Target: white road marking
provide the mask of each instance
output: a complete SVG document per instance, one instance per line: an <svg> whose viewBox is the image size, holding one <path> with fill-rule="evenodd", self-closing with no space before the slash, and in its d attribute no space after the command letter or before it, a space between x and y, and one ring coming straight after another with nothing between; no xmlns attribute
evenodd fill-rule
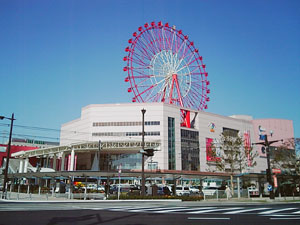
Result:
<svg viewBox="0 0 300 225"><path fill-rule="evenodd" d="M222 214L236 214L241 213L255 211L262 210L271 209L269 208L251 208L253 209L248 209L238 210L230 212L225 212Z"/></svg>
<svg viewBox="0 0 300 225"><path fill-rule="evenodd" d="M194 208L178 209L163 210L161 211L154 211L154 213L164 213L169 212L186 211L190 210L189 211L195 210L199 210L212 209L217 207L202 207L200 208Z"/></svg>
<svg viewBox="0 0 300 225"><path fill-rule="evenodd" d="M300 217L290 217L288 218L270 218L270 220L300 220Z"/></svg>
<svg viewBox="0 0 300 225"><path fill-rule="evenodd" d="M226 208L216 209L202 210L198 211L188 212L186 213L193 214L197 214L204 213L213 212L227 210L232 210L243 209L243 207L241 208L242 207L237 207L235 208Z"/></svg>
<svg viewBox="0 0 300 225"><path fill-rule="evenodd" d="M165 210L172 209L184 209L187 207L171 207L165 208L167 207L163 207L159 208L155 208L143 209L129 210L131 212L141 212L145 211L143 212L150 211L162 210L167 209Z"/></svg>
<svg viewBox="0 0 300 225"><path fill-rule="evenodd" d="M270 214L282 211L292 210L293 209L298 209L296 208L283 208L279 209L270 210L263 212L258 213L260 214Z"/></svg>
<svg viewBox="0 0 300 225"><path fill-rule="evenodd" d="M215 217L217 218L213 218L205 217L207 218L203 217L204 218L198 217L188 217L188 219L193 220L230 220L230 218L223 218L219 217L221 218Z"/></svg>

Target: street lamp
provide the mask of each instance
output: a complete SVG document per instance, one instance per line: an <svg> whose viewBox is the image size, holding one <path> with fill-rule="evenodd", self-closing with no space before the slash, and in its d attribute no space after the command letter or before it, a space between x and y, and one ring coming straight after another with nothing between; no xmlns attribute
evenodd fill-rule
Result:
<svg viewBox="0 0 300 225"><path fill-rule="evenodd" d="M253 143L257 145L262 145L266 147L267 164L267 168L266 172L267 176L267 180L269 184L270 185L271 185L270 195L270 199L275 199L274 191L273 190L274 186L272 178L272 172L270 164L270 145L277 142L282 141L284 140L280 140L268 141L268 139L267 135L263 135L264 137L264 142ZM271 137L273 133L271 130Z"/></svg>
<svg viewBox="0 0 300 225"><path fill-rule="evenodd" d="M144 129L145 124L144 119L144 115L146 112L146 110L144 109L141 110L142 114L142 144L141 142L142 148L143 153L145 149L144 148L145 144L144 139L145 134ZM144 166L144 154L142 154L142 190L141 188L142 193L142 197L146 196L145 195L145 181Z"/></svg>
<svg viewBox="0 0 300 225"><path fill-rule="evenodd" d="M10 130L9 139L7 150L6 161L6 165L4 173L3 191L3 193L2 198L6 198L6 194L5 196L6 190L6 185L8 178L8 170L10 155L11 143L12 137L13 121L15 120L14 117L14 113L12 113L12 117L11 118L3 117L5 116L0 116L0 120L6 119L11 120Z"/></svg>

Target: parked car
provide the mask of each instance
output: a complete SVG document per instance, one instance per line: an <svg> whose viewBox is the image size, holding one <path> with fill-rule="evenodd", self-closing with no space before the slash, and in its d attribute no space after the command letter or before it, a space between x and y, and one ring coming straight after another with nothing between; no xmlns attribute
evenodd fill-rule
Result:
<svg viewBox="0 0 300 225"><path fill-rule="evenodd" d="M195 186L190 186L189 189L191 194L199 194L200 192L199 188Z"/></svg>
<svg viewBox="0 0 300 225"><path fill-rule="evenodd" d="M252 197L258 197L260 194L258 188L255 187L255 186L251 186L247 188L248 192L251 198Z"/></svg>
<svg viewBox="0 0 300 225"><path fill-rule="evenodd" d="M188 186L176 186L176 195L181 196L189 196L190 194L190 190Z"/></svg>

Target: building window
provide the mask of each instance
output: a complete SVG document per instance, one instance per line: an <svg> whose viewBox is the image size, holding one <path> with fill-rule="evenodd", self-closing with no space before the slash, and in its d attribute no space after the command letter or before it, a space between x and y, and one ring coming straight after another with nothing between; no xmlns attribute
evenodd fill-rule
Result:
<svg viewBox="0 0 300 225"><path fill-rule="evenodd" d="M93 127L97 127L110 126L141 126L142 124L142 122L140 121L128 121L126 122L93 122ZM145 121L145 125L147 126L151 126L156 125L154 126L160 125L160 121Z"/></svg>
<svg viewBox="0 0 300 225"><path fill-rule="evenodd" d="M117 137L124 136L142 136L142 132L95 132L91 134L93 135L91 136L98 136L96 137L102 136L100 137L107 136L113 136ZM145 132L145 136L160 136L160 131L152 131L150 132Z"/></svg>
<svg viewBox="0 0 300 225"><path fill-rule="evenodd" d="M199 145L199 133L198 131L194 131L181 129L181 145L182 165L182 170L193 171L199 171L200 169L200 163L199 152L200 154Z"/></svg>
<svg viewBox="0 0 300 225"><path fill-rule="evenodd" d="M175 158L175 119L170 117L168 117L168 166L169 170L174 170L176 169Z"/></svg>
<svg viewBox="0 0 300 225"><path fill-rule="evenodd" d="M158 162L149 162L148 165L148 170L157 170L158 168Z"/></svg>
<svg viewBox="0 0 300 225"><path fill-rule="evenodd" d="M230 136L234 137L238 137L239 130L237 130L229 128L223 127L223 133L225 133L229 135Z"/></svg>

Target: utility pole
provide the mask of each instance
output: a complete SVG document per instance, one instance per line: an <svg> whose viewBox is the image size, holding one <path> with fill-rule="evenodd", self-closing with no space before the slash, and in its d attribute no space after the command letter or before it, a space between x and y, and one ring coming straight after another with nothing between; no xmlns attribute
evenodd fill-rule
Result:
<svg viewBox="0 0 300 225"><path fill-rule="evenodd" d="M145 136L144 127L145 126L144 115L146 111L147 110L143 109L141 110L142 114L142 144L141 142L142 148L142 152L144 152L145 151L144 146L145 146L144 137ZM142 179L141 177L142 185L142 190L141 188L142 193L142 197L146 196L145 195L145 182L144 165L144 153L142 153Z"/></svg>
<svg viewBox="0 0 300 225"><path fill-rule="evenodd" d="M263 135L264 137L264 142L253 143L257 145L262 145L266 147L267 165L266 173L268 182L271 187L270 194L270 199L275 199L274 190L274 186L272 176L272 171L270 163L270 145L277 142L282 141L284 140L280 140L268 141L268 137L267 135ZM272 133L271 134L272 136Z"/></svg>
<svg viewBox="0 0 300 225"><path fill-rule="evenodd" d="M6 199L6 186L8 178L8 171L9 165L10 153L11 147L12 135L13 125L14 117L14 113L12 113L12 117L11 118L3 117L5 116L0 116L0 120L7 119L11 120L10 130L9 139L7 150L6 161L6 165L4 173L3 191L3 193L2 198Z"/></svg>

